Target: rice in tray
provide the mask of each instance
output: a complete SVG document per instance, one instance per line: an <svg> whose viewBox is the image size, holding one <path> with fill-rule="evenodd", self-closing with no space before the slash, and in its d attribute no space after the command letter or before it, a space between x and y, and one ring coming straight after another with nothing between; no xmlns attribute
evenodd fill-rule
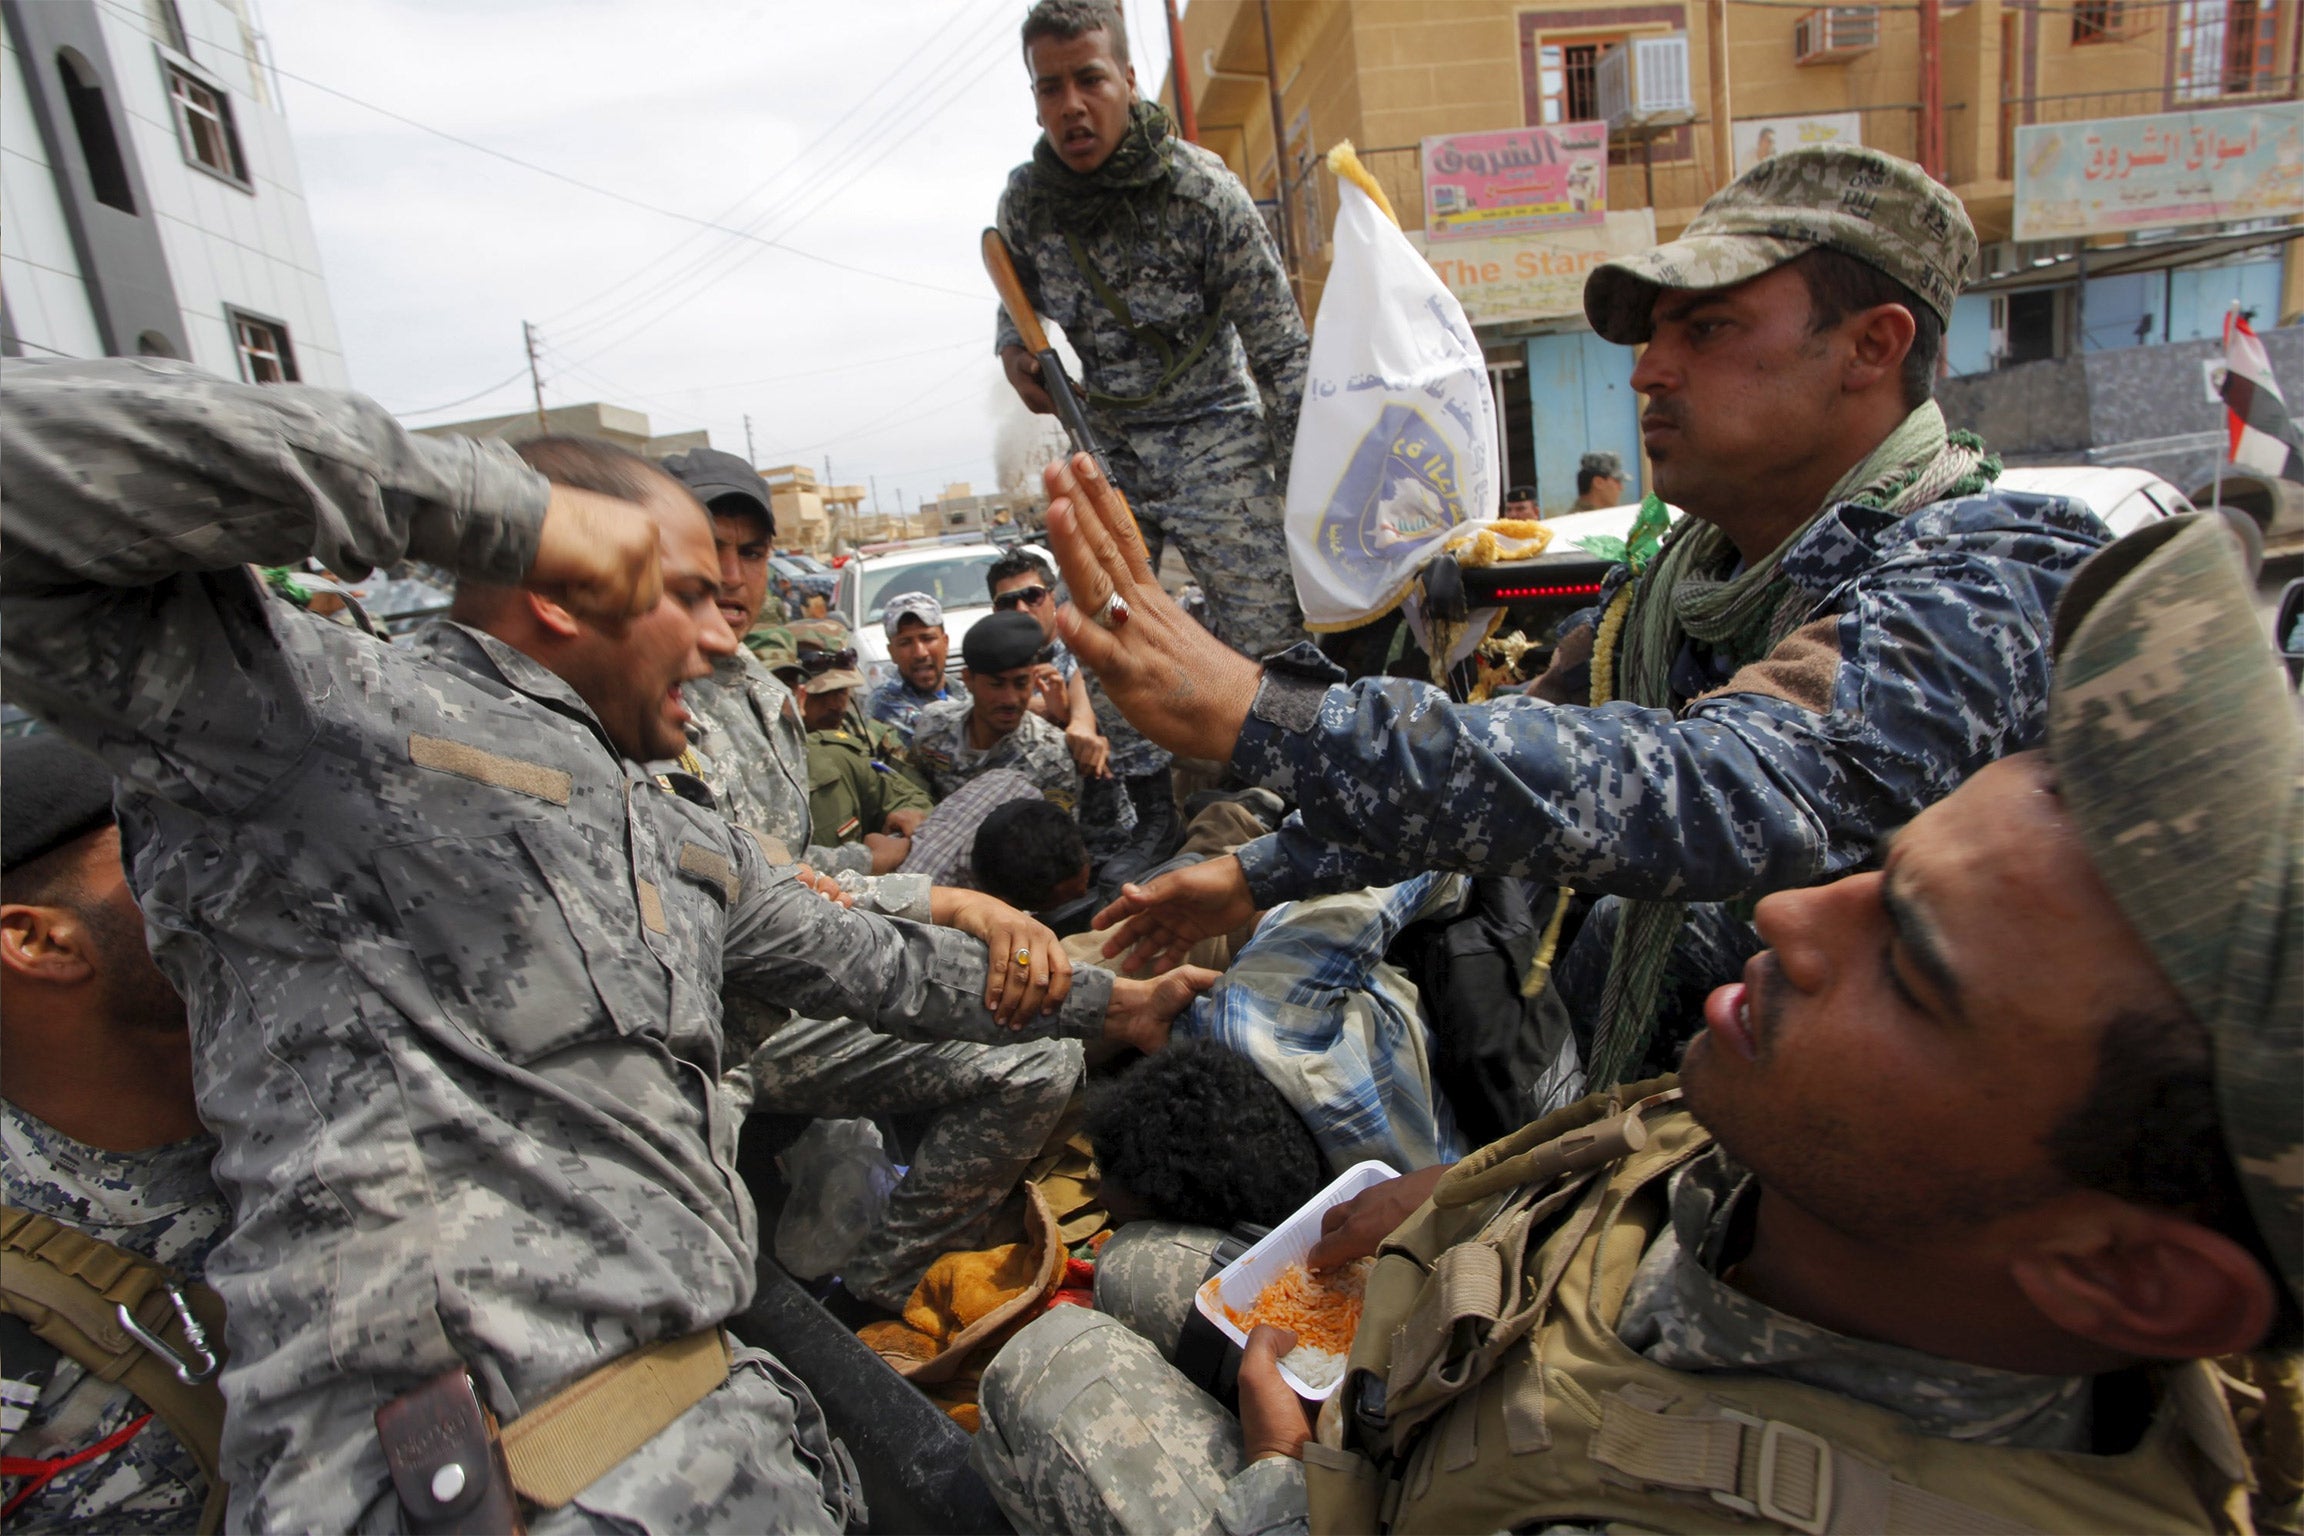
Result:
<svg viewBox="0 0 2304 1536"><path fill-rule="evenodd" d="M1323 1389L1341 1378L1360 1318L1366 1279L1374 1264L1373 1258L1364 1258L1324 1274L1313 1275L1302 1263L1291 1263L1262 1292L1246 1315L1223 1303L1226 1316L1245 1333L1261 1322L1283 1327L1295 1333L1298 1343L1281 1362L1307 1385Z"/></svg>

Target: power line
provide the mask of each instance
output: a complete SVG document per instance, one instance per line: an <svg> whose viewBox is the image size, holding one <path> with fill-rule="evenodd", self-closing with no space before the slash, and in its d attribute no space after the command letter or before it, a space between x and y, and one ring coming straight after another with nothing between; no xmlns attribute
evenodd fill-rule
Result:
<svg viewBox="0 0 2304 1536"><path fill-rule="evenodd" d="M963 8L955 8L943 24L934 30L910 54L852 104L844 113L764 180L715 216L715 222L725 221L796 168L886 88L895 83L907 69L967 13ZM579 312L640 277L700 237L690 233L613 284L546 318L548 323L555 323ZM1005 6L1005 0L995 0L995 6ZM747 228L758 229L757 222Z"/></svg>
<svg viewBox="0 0 2304 1536"><path fill-rule="evenodd" d="M841 271L981 303L983 294L961 291L863 267L652 203L588 182L435 127L294 72L275 66L279 75L423 132L585 191L658 215L739 238Z"/></svg>
<svg viewBox="0 0 2304 1536"><path fill-rule="evenodd" d="M527 377L529 370L525 364L511 374L491 385L459 399L430 407L407 410L396 410L391 413L396 416L408 417L432 414L466 405L495 393Z"/></svg>
<svg viewBox="0 0 2304 1536"><path fill-rule="evenodd" d="M909 116L909 126L893 140L885 137L897 124L865 137L840 152L746 227L747 234L790 214L763 243L777 244L859 178L926 128L945 111L962 100L1005 55L1005 46L996 46L971 62L980 65L972 75L949 74L933 95ZM756 253L726 242L718 248L699 253L647 291L608 311L580 323L569 334L573 337L594 337L653 305L655 309L592 347L585 356L600 357L699 297L746 265ZM793 212L800 203L819 193L814 204Z"/></svg>

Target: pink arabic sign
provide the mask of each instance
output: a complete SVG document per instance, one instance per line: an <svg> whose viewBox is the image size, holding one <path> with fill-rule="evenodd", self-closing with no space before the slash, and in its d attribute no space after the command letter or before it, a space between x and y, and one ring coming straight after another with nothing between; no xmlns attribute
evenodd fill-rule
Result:
<svg viewBox="0 0 2304 1536"><path fill-rule="evenodd" d="M1425 138L1421 146L1427 237L1438 241L1600 225L1606 219L1608 134L1604 123L1588 122Z"/></svg>
<svg viewBox="0 0 2304 1536"><path fill-rule="evenodd" d="M2304 212L2304 103L2278 102L2243 107L2022 127L2017 136L2014 236L2020 240L2062 239L2186 225L2286 216Z"/></svg>

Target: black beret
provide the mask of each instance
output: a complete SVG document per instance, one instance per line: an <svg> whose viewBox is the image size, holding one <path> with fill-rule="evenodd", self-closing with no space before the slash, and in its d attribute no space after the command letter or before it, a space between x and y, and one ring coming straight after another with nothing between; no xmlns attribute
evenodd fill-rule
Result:
<svg viewBox="0 0 2304 1536"><path fill-rule="evenodd" d="M993 614L972 624L963 638L962 653L966 667L977 673L1002 673L1032 664L1034 657L1047 642L1039 621L1020 611Z"/></svg>
<svg viewBox="0 0 2304 1536"><path fill-rule="evenodd" d="M111 775L103 763L62 736L44 732L13 738L0 745L0 790L4 790L5 805L0 814L0 870L12 870L114 820Z"/></svg>

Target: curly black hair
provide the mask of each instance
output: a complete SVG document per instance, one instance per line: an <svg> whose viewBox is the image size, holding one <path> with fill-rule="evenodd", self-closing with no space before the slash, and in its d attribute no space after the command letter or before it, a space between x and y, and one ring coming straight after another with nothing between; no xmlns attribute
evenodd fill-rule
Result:
<svg viewBox="0 0 2304 1536"><path fill-rule="evenodd" d="M1322 1152L1302 1118L1250 1060L1213 1041L1179 1041L1091 1090L1086 1128L1104 1176L1120 1185L1157 1219L1229 1228L1243 1221L1274 1227L1317 1195L1329 1176Z"/></svg>

